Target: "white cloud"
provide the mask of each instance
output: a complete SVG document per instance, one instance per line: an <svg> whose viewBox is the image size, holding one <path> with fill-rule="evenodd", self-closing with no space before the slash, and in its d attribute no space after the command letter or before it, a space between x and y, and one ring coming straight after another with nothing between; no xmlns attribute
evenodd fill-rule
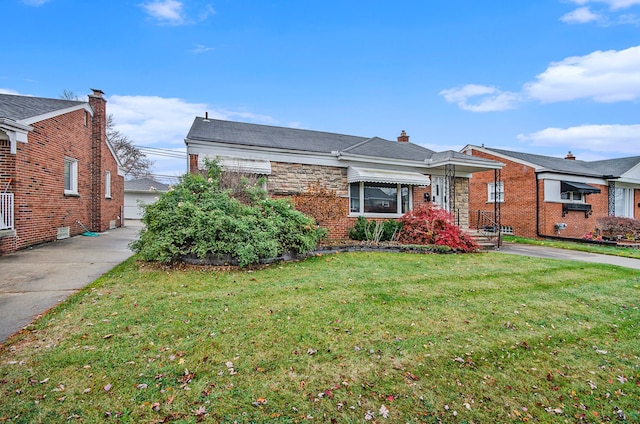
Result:
<svg viewBox="0 0 640 424"><path fill-rule="evenodd" d="M600 16L594 13L587 7L580 7L568 13L561 17L561 21L568 23L586 23L599 20Z"/></svg>
<svg viewBox="0 0 640 424"><path fill-rule="evenodd" d="M608 5L611 10L618 10L628 8L636 5L640 5L640 0L570 0L574 3L580 5L584 5L590 3L602 3Z"/></svg>
<svg viewBox="0 0 640 424"><path fill-rule="evenodd" d="M173 0L153 0L153 1L142 4L142 6L149 15L163 24L174 25L179 25L190 24L205 20L210 16L216 12L211 5L206 5L199 13L197 19L194 20L190 18L184 9L185 3L181 1Z"/></svg>
<svg viewBox="0 0 640 424"><path fill-rule="evenodd" d="M166 23L174 25L180 25L185 22L185 18L183 15L183 3L175 0L156 0L149 3L142 4L142 6L149 15L163 23Z"/></svg>
<svg viewBox="0 0 640 424"><path fill-rule="evenodd" d="M596 51L584 56L575 56L566 58L559 62L551 63L544 72L536 76L535 80L524 84L521 92L504 92L495 87L471 84L458 88L443 90L439 93L450 103L456 103L461 109L476 112L498 111L516 108L519 103L528 100L535 100L545 103L559 102L586 99L602 103L640 100L640 45L623 50ZM471 104L470 99L477 100Z"/></svg>
<svg viewBox="0 0 640 424"><path fill-rule="evenodd" d="M113 115L115 129L128 137L136 146L169 149L184 153L184 141L196 116L204 117L206 111L211 119L237 120L257 123L276 124L276 120L266 115L260 115L245 111L232 111L224 109L216 109L204 103L190 103L180 98L164 98L156 96L129 96L113 95L108 98L107 113ZM186 159L149 156L155 163L153 173L164 174L181 175L186 168Z"/></svg>
<svg viewBox="0 0 640 424"><path fill-rule="evenodd" d="M522 141L530 142L532 146L562 146L573 150L581 149L608 154L612 152L617 152L623 155L640 155L640 125L582 125L568 128L549 128L529 134L520 134L516 137Z"/></svg>
<svg viewBox="0 0 640 424"><path fill-rule="evenodd" d="M22 0L23 3L30 6L41 6L48 2L50 0Z"/></svg>
<svg viewBox="0 0 640 424"><path fill-rule="evenodd" d="M635 100L640 97L640 45L624 50L596 51L585 56L574 56L552 64L542 73L536 77L536 81L525 84L524 90L527 95L542 102L554 102L587 99L605 103Z"/></svg>
<svg viewBox="0 0 640 424"><path fill-rule="evenodd" d="M235 120L239 119L250 122L271 123L278 122L268 115L260 115L244 111L234 111L213 108L204 103L190 103L178 98L164 98L156 96L126 96L114 95L108 98L108 113L113 115L116 128L133 140L136 145L169 148L183 145L184 140L196 116L204 116L206 111L211 119Z"/></svg>
<svg viewBox="0 0 640 424"><path fill-rule="evenodd" d="M204 45L200 44L197 44L195 48L190 51L193 53L198 54L203 53L214 50L214 48L212 47L208 47Z"/></svg>
<svg viewBox="0 0 640 424"><path fill-rule="evenodd" d="M20 94L20 93L14 90L10 89L0 88L0 94L7 94L16 95Z"/></svg>
<svg viewBox="0 0 640 424"><path fill-rule="evenodd" d="M448 102L457 104L461 109L476 112L500 111L504 110L513 109L519 100L519 94L510 92L503 92L494 87L472 84L468 84L463 87L443 90L438 94L445 98ZM474 104L469 103L469 99L477 99Z"/></svg>

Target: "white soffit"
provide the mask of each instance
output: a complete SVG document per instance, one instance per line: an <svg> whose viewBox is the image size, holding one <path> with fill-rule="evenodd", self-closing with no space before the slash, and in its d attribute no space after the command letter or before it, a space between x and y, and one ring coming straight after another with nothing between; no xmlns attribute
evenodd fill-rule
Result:
<svg viewBox="0 0 640 424"><path fill-rule="evenodd" d="M271 162L268 160L253 159L230 157L199 155L198 162L199 169L203 169L204 167L205 158L213 159L217 160L220 166L226 171L244 173L250 174L269 175L271 174Z"/></svg>
<svg viewBox="0 0 640 424"><path fill-rule="evenodd" d="M430 181L429 177L417 172L413 172L389 170L371 169L355 167L349 166L347 172L347 178L349 183L358 182L370 182L383 183L402 184L426 186L430 185Z"/></svg>

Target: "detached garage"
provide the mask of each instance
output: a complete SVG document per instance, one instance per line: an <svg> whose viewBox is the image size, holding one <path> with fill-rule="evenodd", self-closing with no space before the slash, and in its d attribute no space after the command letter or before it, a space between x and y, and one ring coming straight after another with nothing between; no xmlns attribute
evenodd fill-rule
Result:
<svg viewBox="0 0 640 424"><path fill-rule="evenodd" d="M169 191L170 187L167 185L149 178L141 178L136 180L124 181L124 215L125 219L142 219L142 211L139 205L140 203L147 204L153 204L161 194Z"/></svg>

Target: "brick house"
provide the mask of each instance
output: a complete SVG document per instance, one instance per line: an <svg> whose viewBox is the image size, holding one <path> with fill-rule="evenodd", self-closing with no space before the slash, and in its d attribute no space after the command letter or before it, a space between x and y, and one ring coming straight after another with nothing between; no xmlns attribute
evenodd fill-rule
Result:
<svg viewBox="0 0 640 424"><path fill-rule="evenodd" d="M437 153L408 141L409 137L403 130L397 141L324 132L210 119L206 117L196 117L186 139L189 172L199 172L203 167L206 158L217 159L224 169L263 176L267 178L266 189L270 196L290 196L306 192L312 184L319 182L326 188L335 191L341 203L342 213L326 224L331 238L345 238L359 216L376 219L398 218L417 205L426 204L446 209L451 212L461 227L468 228L468 184L471 173L499 169L502 165L495 161L474 157L451 151Z"/></svg>
<svg viewBox="0 0 640 424"><path fill-rule="evenodd" d="M80 222L90 230L98 232L122 226L124 174L106 137L106 101L101 90L93 90L87 102L4 94L0 94L0 255L38 244L72 236L85 232Z"/></svg>
<svg viewBox="0 0 640 424"><path fill-rule="evenodd" d="M470 182L470 204L472 226L478 225L479 216L493 215L497 210L502 231L519 236L531 238L548 237L581 238L596 228L597 218L611 216L636 218L640 210L640 157L630 157L598 161L581 161L569 152L566 157L561 158L469 145L462 150L466 155L503 162L504 166L499 172L482 172L474 174Z"/></svg>

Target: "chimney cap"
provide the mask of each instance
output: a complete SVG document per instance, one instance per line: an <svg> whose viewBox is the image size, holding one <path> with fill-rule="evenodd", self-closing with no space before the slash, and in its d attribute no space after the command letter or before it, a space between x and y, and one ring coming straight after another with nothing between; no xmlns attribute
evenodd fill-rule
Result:
<svg viewBox="0 0 640 424"><path fill-rule="evenodd" d="M102 97L105 93L101 90L100 89L96 89L92 88L91 90L93 91L93 95L98 97Z"/></svg>
<svg viewBox="0 0 640 424"><path fill-rule="evenodd" d="M409 136L407 135L405 130L402 130L400 135L397 137L397 141L400 142L409 142Z"/></svg>
<svg viewBox="0 0 640 424"><path fill-rule="evenodd" d="M576 160L576 158L572 153L571 151L568 151L568 153L565 158L567 160Z"/></svg>

